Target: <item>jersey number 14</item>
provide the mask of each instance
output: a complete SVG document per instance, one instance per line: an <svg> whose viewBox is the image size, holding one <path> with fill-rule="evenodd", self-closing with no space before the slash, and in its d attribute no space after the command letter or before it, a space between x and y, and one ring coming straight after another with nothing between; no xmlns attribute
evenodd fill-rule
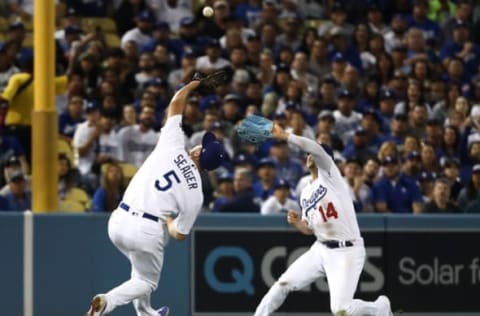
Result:
<svg viewBox="0 0 480 316"><path fill-rule="evenodd" d="M329 202L327 206L327 208L326 213L322 206L319 207L319 211L321 215L324 222L327 222L330 217L338 218L338 214L332 202Z"/></svg>

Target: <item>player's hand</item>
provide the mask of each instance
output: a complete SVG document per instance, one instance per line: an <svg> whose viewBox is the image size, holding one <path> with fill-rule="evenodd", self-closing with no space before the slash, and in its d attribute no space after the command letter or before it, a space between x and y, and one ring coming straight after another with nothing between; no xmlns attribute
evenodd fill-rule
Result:
<svg viewBox="0 0 480 316"><path fill-rule="evenodd" d="M287 221L288 223L293 225L298 224L301 220L300 214L297 212L289 209L287 217Z"/></svg>
<svg viewBox="0 0 480 316"><path fill-rule="evenodd" d="M272 137L276 138L277 139L286 140L288 139L288 135L285 131L279 124L274 122L273 124L272 131Z"/></svg>

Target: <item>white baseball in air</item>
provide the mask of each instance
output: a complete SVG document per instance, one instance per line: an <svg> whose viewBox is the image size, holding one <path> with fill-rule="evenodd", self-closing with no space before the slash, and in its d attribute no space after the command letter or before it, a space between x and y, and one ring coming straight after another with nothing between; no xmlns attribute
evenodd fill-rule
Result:
<svg viewBox="0 0 480 316"><path fill-rule="evenodd" d="M207 6L203 8L202 12L204 16L208 18L212 17L214 13L214 9L212 7L208 6Z"/></svg>

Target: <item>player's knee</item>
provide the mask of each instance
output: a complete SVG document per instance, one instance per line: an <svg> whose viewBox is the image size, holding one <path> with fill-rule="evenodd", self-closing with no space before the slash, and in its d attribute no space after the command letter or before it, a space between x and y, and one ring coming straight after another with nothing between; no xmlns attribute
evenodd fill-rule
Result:
<svg viewBox="0 0 480 316"><path fill-rule="evenodd" d="M284 292L288 293L293 290L291 283L287 281L277 281L277 284L282 292Z"/></svg>

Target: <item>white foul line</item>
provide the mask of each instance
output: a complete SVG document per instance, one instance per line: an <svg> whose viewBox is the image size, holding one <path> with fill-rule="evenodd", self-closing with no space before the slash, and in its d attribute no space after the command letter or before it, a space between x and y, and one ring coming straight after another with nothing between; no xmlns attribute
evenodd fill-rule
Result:
<svg viewBox="0 0 480 316"><path fill-rule="evenodd" d="M33 213L28 210L24 212L24 244L23 263L24 261L23 270L23 276L24 306L24 316L33 316Z"/></svg>

